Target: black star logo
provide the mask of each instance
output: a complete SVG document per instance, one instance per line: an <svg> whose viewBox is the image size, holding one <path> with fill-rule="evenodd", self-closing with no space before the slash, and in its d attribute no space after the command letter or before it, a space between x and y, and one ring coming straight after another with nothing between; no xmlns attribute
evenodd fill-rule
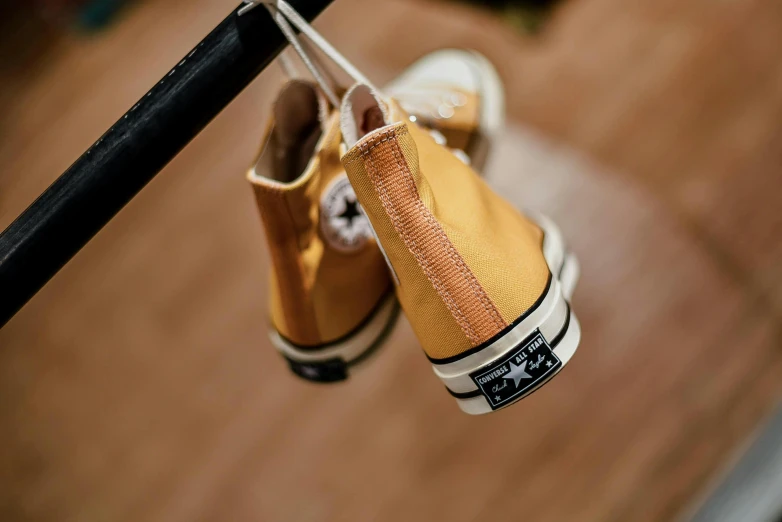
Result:
<svg viewBox="0 0 782 522"><path fill-rule="evenodd" d="M347 220L350 227L352 227L354 219L360 215L358 208L358 202L354 199L349 199L345 198L345 210L336 217L343 218Z"/></svg>

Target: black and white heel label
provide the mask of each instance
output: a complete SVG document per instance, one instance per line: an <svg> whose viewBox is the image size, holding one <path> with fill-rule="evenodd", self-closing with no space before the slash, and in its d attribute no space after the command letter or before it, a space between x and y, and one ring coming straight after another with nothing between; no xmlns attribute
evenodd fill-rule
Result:
<svg viewBox="0 0 782 522"><path fill-rule="evenodd" d="M538 330L536 331L505 356L493 362L490 366L482 368L469 375L486 398L492 410L496 410L532 389L552 375L562 367L562 363Z"/></svg>

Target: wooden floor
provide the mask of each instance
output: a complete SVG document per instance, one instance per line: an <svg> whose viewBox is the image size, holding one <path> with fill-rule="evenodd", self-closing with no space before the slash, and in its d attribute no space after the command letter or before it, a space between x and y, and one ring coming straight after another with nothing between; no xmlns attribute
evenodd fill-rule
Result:
<svg viewBox="0 0 782 522"><path fill-rule="evenodd" d="M268 71L239 97L0 332L0 521L387 521L410 520L659 521L680 518L778 402L782 389L782 64L782 4L774 0L572 0L561 5L541 38L523 38L491 16L465 7L417 1L338 0L316 25L381 84L423 52L446 46L472 46L496 61L507 86L511 128L499 145L487 177L514 202L555 216L582 262L583 278L573 300L584 330L581 348L565 372L531 398L501 413L475 418L462 414L434 376L405 321L398 327L385 351L350 383L329 388L305 385L289 375L265 338L266 261L256 210L242 174L252 157L280 76ZM110 32L84 39L57 39L39 53L35 67L8 67L0 91L0 228L5 226L229 10L222 0L149 0L134 7Z"/></svg>

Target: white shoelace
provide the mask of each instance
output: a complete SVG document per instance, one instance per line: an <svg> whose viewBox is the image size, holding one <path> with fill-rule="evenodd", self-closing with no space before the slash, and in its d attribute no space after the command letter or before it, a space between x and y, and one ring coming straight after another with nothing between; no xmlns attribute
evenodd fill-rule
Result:
<svg viewBox="0 0 782 522"><path fill-rule="evenodd" d="M284 0L244 0L245 5L237 13L241 15L260 5L264 5L284 35L321 88L333 106L339 107L341 102L332 86L334 79L312 53L305 48L306 44L297 37L291 24L301 31L310 41L336 64L355 82L364 84L377 93L382 92L319 33ZM466 104L463 94L453 91L419 91L410 91L409 96L404 96L405 103L400 103L406 111L416 113L426 117L447 119L453 116L454 108ZM286 56L282 56L281 62L288 76L296 76L296 68ZM445 146L447 141L441 133L434 129L428 129L430 134L438 144ZM450 149L460 160L469 165L471 161L465 152L457 149ZM415 115L410 117L411 121L416 121ZM328 76L333 82L326 81Z"/></svg>
<svg viewBox="0 0 782 522"><path fill-rule="evenodd" d="M244 0L245 6L240 9L237 14L241 15L259 5L264 5L270 13L284 35L334 106L339 107L340 101L330 83L324 78L327 74L321 64L316 64L312 56L307 52L290 25L294 26L303 34L321 51L337 65L355 82L364 84L377 92L381 92L359 70L319 33L284 0Z"/></svg>

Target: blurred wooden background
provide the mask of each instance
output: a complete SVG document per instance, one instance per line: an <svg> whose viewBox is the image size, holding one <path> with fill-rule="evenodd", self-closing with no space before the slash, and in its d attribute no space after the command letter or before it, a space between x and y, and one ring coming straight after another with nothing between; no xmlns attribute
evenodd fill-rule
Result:
<svg viewBox="0 0 782 522"><path fill-rule="evenodd" d="M332 387L313 387L291 377L266 340L266 262L256 210L242 174L252 158L279 81L278 71L267 71L237 99L0 332L0 519L11 521L412 520L659 521L680 518L778 402L782 389L782 213L779 208L782 191L782 4L773 0L710 1L642 0L570 0L559 7L541 37L521 37L490 14L467 6L413 0L338 0L315 25L381 84L425 52L445 46L473 47L494 60L506 82L511 124L487 177L517 204L541 209L556 217L582 261L583 275L574 302L585 332L581 348L568 369L534 396L501 413L474 419L461 413L433 375L406 322L399 326L385 351L349 384ZM141 2L105 33L84 38L58 37L36 52L35 66L4 66L0 100L0 227L4 227L226 14L232 5L221 0L150 0ZM5 47L3 61L23 51Z"/></svg>

